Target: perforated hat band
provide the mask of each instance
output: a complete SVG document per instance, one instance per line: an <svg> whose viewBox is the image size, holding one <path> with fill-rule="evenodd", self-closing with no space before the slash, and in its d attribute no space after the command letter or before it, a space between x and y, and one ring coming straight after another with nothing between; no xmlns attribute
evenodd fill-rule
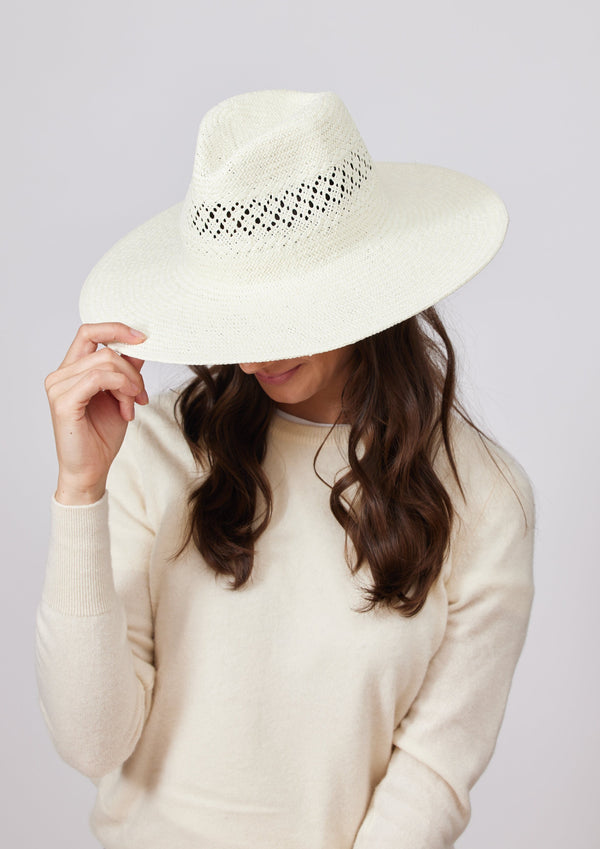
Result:
<svg viewBox="0 0 600 849"><path fill-rule="evenodd" d="M191 202L190 222L200 238L220 239L226 241L226 237L236 240L235 247L248 247L247 237L254 239L274 230L279 230L277 242L273 237L258 242L263 250L279 246L284 239L297 236L309 221L317 228L326 216L331 220L338 215L352 212L351 200L353 193L359 189L373 167L370 161L359 153L353 152L339 165L334 165L324 174L318 174L310 183L303 181L294 188L284 188L275 195L270 193L262 198L253 197L242 201L235 200L229 205L219 202L212 206L201 200Z"/></svg>

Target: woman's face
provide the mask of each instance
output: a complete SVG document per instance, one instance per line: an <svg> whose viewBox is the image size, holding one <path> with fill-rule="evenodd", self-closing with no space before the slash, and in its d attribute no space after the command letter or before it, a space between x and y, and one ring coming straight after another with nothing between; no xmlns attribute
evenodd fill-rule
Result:
<svg viewBox="0 0 600 849"><path fill-rule="evenodd" d="M247 374L253 374L266 394L276 402L278 407L284 411L315 422L330 423L334 422L341 408L341 395L342 389L349 375L349 365L354 345L349 345L342 348L306 357L275 361L252 363L239 363L240 368Z"/></svg>

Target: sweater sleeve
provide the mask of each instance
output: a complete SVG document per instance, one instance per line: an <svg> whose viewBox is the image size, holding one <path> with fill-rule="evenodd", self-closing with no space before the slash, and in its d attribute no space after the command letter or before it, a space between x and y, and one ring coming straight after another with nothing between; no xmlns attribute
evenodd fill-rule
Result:
<svg viewBox="0 0 600 849"><path fill-rule="evenodd" d="M386 774L376 786L354 844L354 849L449 849L467 826L470 816L470 791L490 760L500 728L515 667L524 644L533 596L533 553L535 509L532 485L521 466L514 461L512 482L524 509L506 481L500 475L471 517L462 522L453 546L452 563L446 582L448 597L448 616L443 641L431 661L417 697L393 734L392 752Z"/></svg>
<svg viewBox="0 0 600 849"><path fill-rule="evenodd" d="M147 520L143 488L138 465L139 424L137 416L129 425L121 447L109 470L106 490L100 500L90 505L62 505L52 494L50 534L44 583L36 619L36 671L41 710L57 751L66 762L94 780L120 766L134 750L149 712L154 681L152 615L147 572L155 533Z"/></svg>

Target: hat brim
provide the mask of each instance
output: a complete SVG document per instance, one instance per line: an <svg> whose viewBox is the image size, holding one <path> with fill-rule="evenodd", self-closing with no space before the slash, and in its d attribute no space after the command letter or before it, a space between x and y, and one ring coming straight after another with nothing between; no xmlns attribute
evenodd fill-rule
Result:
<svg viewBox="0 0 600 849"><path fill-rule="evenodd" d="M178 364L211 364L271 361L306 356L342 347L381 331L424 310L457 290L485 267L501 247L509 220L503 201L488 186L464 174L437 166L409 163L377 162L373 163L389 204L389 213L370 230L343 251L326 256L300 275L289 270L251 280L251 285L241 285L230 265L217 272L191 262L182 242L179 225L183 203L179 203L151 218L118 241L96 264L83 285L79 300L80 318L85 323L120 321L144 332L148 338L137 345L109 343L113 350L151 361Z"/></svg>

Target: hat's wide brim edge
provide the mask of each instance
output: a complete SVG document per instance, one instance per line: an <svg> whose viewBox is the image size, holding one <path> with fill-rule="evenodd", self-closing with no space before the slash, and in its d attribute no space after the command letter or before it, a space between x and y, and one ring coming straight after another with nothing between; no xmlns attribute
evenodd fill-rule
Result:
<svg viewBox="0 0 600 849"><path fill-rule="evenodd" d="M120 322L145 332L148 338L139 344L109 343L112 350L150 361L178 364L264 362L301 357L340 348L381 331L432 306L472 279L488 264L503 243L508 223L507 210L498 195L480 181L450 169L415 163L376 162L377 176L387 201L388 214L355 242L299 271L290 263L279 266L276 273L252 276L250 258L245 276L238 270L245 266L209 268L190 260L179 232L183 203L169 207L120 239L95 265L83 285L79 300L79 314L83 323Z"/></svg>

